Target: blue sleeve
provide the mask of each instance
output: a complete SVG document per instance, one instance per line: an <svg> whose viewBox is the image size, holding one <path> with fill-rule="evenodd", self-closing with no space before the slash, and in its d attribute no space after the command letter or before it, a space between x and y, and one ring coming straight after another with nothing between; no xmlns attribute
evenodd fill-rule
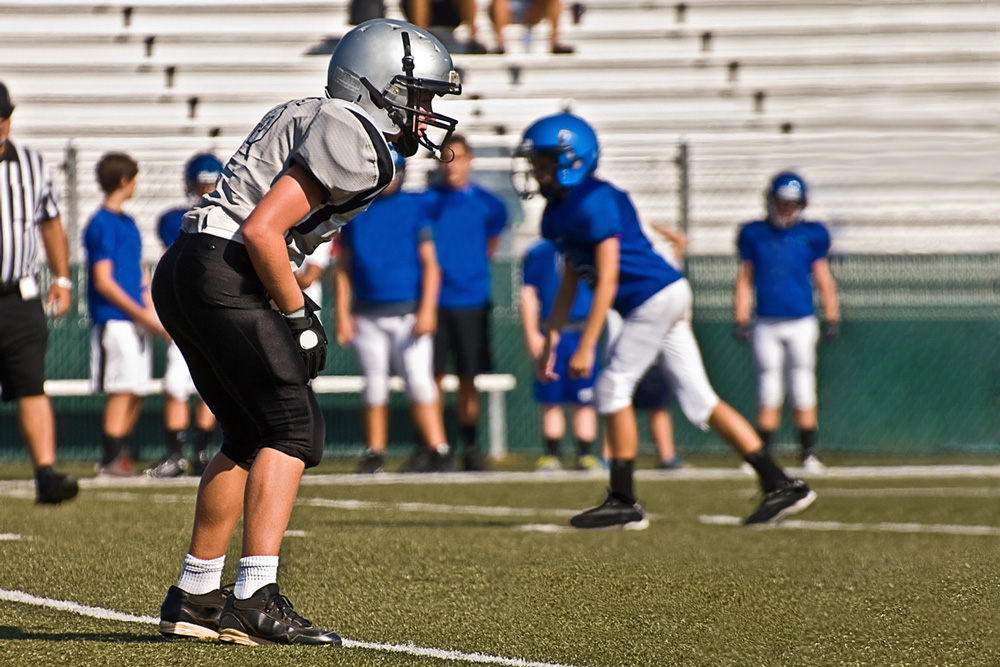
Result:
<svg viewBox="0 0 1000 667"><path fill-rule="evenodd" d="M163 214L160 218L158 224L158 233L161 241L165 247L169 247L179 236L182 223L182 219L185 211L178 209L171 209Z"/></svg>
<svg viewBox="0 0 1000 667"><path fill-rule="evenodd" d="M540 253L537 251L537 247L528 251L525 255L522 268L523 284L539 288L542 282L542 267L539 258Z"/></svg>
<svg viewBox="0 0 1000 667"><path fill-rule="evenodd" d="M816 223L813 228L813 233L811 236L811 248L812 252L811 263L828 256L831 245L831 241L829 233L825 225Z"/></svg>
<svg viewBox="0 0 1000 667"><path fill-rule="evenodd" d="M113 229L106 224L101 216L97 214L92 218L85 231L85 240L88 262L90 267L102 260L109 259L114 260L115 240Z"/></svg>
<svg viewBox="0 0 1000 667"><path fill-rule="evenodd" d="M488 213L486 229L488 238L495 237L502 233L507 225L508 219L508 213L505 205L502 200L490 193L485 193L488 195L487 199Z"/></svg>
<svg viewBox="0 0 1000 667"><path fill-rule="evenodd" d="M587 243L597 244L609 238L622 235L622 220L621 209L618 203L614 198L614 191L609 188L603 187L593 191L582 201L579 211L578 227L582 240Z"/></svg>
<svg viewBox="0 0 1000 667"><path fill-rule="evenodd" d="M737 244L739 254L741 259L752 262L755 260L752 241L751 225L748 222L741 227L738 235Z"/></svg>
<svg viewBox="0 0 1000 667"><path fill-rule="evenodd" d="M342 227L341 228L339 236L339 245L344 248L351 249L352 243L354 225L360 224L364 224L364 219L367 212L363 212L347 224Z"/></svg>

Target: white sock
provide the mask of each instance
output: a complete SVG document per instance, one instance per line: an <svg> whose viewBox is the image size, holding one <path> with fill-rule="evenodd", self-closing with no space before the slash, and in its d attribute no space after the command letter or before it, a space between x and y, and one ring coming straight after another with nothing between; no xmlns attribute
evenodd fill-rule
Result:
<svg viewBox="0 0 1000 667"><path fill-rule="evenodd" d="M442 443L433 447L437 452L444 456L448 456L450 449L449 445L446 443Z"/></svg>
<svg viewBox="0 0 1000 667"><path fill-rule="evenodd" d="M209 560L201 560L187 553L184 560L181 574L176 585L182 590L190 594L199 595L220 589L223 570L225 560L225 556Z"/></svg>
<svg viewBox="0 0 1000 667"><path fill-rule="evenodd" d="M238 565L237 577L234 590L234 596L238 599L246 599L250 597L259 589L269 584L277 582L277 575L279 556L250 556L241 558Z"/></svg>

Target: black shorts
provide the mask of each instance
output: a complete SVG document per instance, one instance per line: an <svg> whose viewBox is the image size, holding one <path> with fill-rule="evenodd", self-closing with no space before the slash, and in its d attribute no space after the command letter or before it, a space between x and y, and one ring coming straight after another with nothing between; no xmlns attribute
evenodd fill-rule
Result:
<svg viewBox="0 0 1000 667"><path fill-rule="evenodd" d="M11 401L20 398L42 395L44 391L44 367L47 342L49 332L40 298L23 300L18 290L0 295L0 387L4 401Z"/></svg>
<svg viewBox="0 0 1000 667"><path fill-rule="evenodd" d="M445 27L454 28L460 25L461 18L452 1L453 0L429 0L430 6L430 25L437 27ZM412 21L410 14L409 7L411 0L402 0L401 4L401 8L407 21Z"/></svg>
<svg viewBox="0 0 1000 667"><path fill-rule="evenodd" d="M670 406L671 393L666 378L658 364L654 364L647 371L638 384L633 394L633 408L640 410L650 410L665 409Z"/></svg>
<svg viewBox="0 0 1000 667"><path fill-rule="evenodd" d="M152 294L159 317L185 357L197 391L220 422L224 435L221 453L248 470L262 447L270 447L304 461L308 468L317 465L322 458L326 427L303 361L281 315L273 309L243 245L204 234L182 234L162 256L153 278Z"/></svg>
<svg viewBox="0 0 1000 667"><path fill-rule="evenodd" d="M486 373L492 371L492 363L490 351L490 314L492 309L490 305L470 308L440 308L438 315L438 326L434 341L434 375L443 375L447 372L449 360L454 356L454 367L456 375L465 376Z"/></svg>

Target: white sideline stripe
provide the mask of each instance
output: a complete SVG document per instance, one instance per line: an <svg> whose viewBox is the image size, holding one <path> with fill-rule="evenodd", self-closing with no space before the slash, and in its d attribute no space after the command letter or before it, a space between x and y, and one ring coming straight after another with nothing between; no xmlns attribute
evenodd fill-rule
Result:
<svg viewBox="0 0 1000 667"><path fill-rule="evenodd" d="M418 656L472 663L500 665L512 667L579 667L574 665L533 661L517 658L508 658L478 653L467 653L459 651L422 647L411 644L403 645L352 640L343 638L343 648L360 648L408 654ZM75 602L38 597L24 592L0 589L0 600L20 603L74 613L99 619L152 624L156 625L160 622L158 618L128 614L108 609L79 604Z"/></svg>
<svg viewBox="0 0 1000 667"><path fill-rule="evenodd" d="M854 498L877 497L910 497L971 498L1000 498L1000 488L982 487L896 488L852 489L822 487L819 493L824 497L849 497Z"/></svg>
<svg viewBox="0 0 1000 667"><path fill-rule="evenodd" d="M23 539L22 535L11 533L0 533L0 541L18 541Z"/></svg>
<svg viewBox="0 0 1000 667"><path fill-rule="evenodd" d="M823 531L830 532L864 532L925 533L976 536L1000 536L1000 527L966 525L904 523L883 523L869 524L826 521L786 520L776 525L755 526L757 528ZM726 525L742 525L743 521L740 517L721 515L699 515L698 520L703 524Z"/></svg>

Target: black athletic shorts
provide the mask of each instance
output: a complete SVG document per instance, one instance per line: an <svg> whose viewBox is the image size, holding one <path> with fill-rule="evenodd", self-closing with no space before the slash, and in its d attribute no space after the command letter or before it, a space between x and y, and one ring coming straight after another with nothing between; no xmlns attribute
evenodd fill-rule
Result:
<svg viewBox="0 0 1000 667"><path fill-rule="evenodd" d="M650 410L665 409L670 406L671 393L664 374L658 364L654 364L647 371L638 384L633 395L633 408L640 410Z"/></svg>
<svg viewBox="0 0 1000 667"><path fill-rule="evenodd" d="M40 298L23 300L18 290L14 287L0 295L0 387L4 401L11 401L20 398L42 395L44 391L44 366L46 349L49 331Z"/></svg>
<svg viewBox="0 0 1000 667"><path fill-rule="evenodd" d="M440 308L438 315L438 326L434 341L434 375L444 375L447 371L449 361L453 358L455 373L459 375L476 375L490 372L492 368L490 348L490 314L492 309L491 305L469 308Z"/></svg>
<svg viewBox="0 0 1000 667"><path fill-rule="evenodd" d="M308 468L317 465L322 458L326 427L303 361L281 315L270 307L269 299L242 244L207 235L182 233L161 258L153 278L152 295L159 317L185 357L198 392L221 424L224 435L221 453L248 470L261 447L270 447L304 461Z"/></svg>

